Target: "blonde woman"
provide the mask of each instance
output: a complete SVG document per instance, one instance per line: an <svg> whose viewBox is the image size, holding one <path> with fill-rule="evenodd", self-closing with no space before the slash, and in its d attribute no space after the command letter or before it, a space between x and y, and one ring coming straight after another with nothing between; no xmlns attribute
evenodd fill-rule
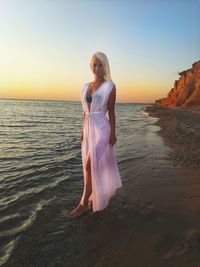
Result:
<svg viewBox="0 0 200 267"><path fill-rule="evenodd" d="M90 66L94 76L94 81L89 83L84 84L81 97L84 114L82 135L81 140L82 161L83 165L84 185L83 195L78 206L69 214L76 217L81 215L90 208L94 212L102 210L108 205L110 199L116 193L116 189L122 186L121 178L119 172L116 160L116 143L117 139L115 133L115 112L116 90L115 85L111 79L110 72L109 63L106 55L101 52L97 52L91 57ZM108 110L109 119L106 115Z"/></svg>

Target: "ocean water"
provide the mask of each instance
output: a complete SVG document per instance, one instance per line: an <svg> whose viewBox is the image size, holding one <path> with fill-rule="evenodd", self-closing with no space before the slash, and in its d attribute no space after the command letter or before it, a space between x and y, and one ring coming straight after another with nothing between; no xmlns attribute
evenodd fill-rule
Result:
<svg viewBox="0 0 200 267"><path fill-rule="evenodd" d="M66 203L66 212L71 211L70 201L78 203L82 194L83 186L83 181L81 151L81 140L80 142L83 115L81 102L55 101L23 100L10 100L0 99L0 147L1 151L0 156L0 266L7 262L12 256L19 243L21 238L25 238L27 230L37 227L38 216L47 210L49 212L55 203ZM117 160L122 180L127 168L127 164L134 162L141 158L149 157L149 146L156 150L156 145L153 133L158 129L153 124L157 119L148 116L143 110L146 105L140 104L127 104L117 103L115 108L116 116L117 152ZM59 229L60 222L69 224L69 219L64 217L57 218L55 229ZM51 243L46 242L42 248L51 251ZM58 232L54 230L51 235L55 237L63 232Z"/></svg>

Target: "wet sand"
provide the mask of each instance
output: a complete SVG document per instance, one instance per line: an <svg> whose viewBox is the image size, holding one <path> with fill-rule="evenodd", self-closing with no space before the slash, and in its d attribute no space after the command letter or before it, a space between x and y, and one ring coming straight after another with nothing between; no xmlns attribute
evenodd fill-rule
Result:
<svg viewBox="0 0 200 267"><path fill-rule="evenodd" d="M88 212L80 218L70 218L67 214L77 203L68 201L58 202L39 213L38 218L20 240L10 259L4 267L18 266L22 267L39 266L49 266L114 267L170 267L200 267L200 169L196 168L180 166L173 159L172 155L174 150L165 144L158 133L159 127L152 125L153 132L146 137L146 145L149 152L147 157L125 162L119 166L122 176L123 187L117 190L117 195L112 198L109 205L104 211L95 213ZM47 251L45 244L51 244Z"/></svg>

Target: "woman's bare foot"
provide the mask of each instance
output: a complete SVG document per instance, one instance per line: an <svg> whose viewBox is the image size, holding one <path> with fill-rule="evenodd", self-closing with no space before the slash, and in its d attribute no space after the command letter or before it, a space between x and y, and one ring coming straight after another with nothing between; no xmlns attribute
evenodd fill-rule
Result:
<svg viewBox="0 0 200 267"><path fill-rule="evenodd" d="M78 208L75 208L70 214L71 216L76 217L81 216L84 212L88 210L88 204L83 205L79 203L80 204L76 207Z"/></svg>

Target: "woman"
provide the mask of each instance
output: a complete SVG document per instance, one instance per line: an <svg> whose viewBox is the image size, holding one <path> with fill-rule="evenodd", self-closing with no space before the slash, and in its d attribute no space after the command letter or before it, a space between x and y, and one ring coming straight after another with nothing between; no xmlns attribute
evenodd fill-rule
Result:
<svg viewBox="0 0 200 267"><path fill-rule="evenodd" d="M82 197L78 206L69 214L75 217L82 215L87 209L92 208L93 212L103 210L108 204L111 197L116 193L116 189L122 186L121 180L116 160L116 142L117 140L115 134L115 114L116 88L110 77L110 71L108 59L104 53L98 52L92 56L90 64L91 69L94 75L94 81L90 83L86 83L83 87L82 95L81 97L84 114L82 135L81 140L82 141L81 145L84 181L84 188ZM109 120L106 115L107 110L109 115Z"/></svg>

